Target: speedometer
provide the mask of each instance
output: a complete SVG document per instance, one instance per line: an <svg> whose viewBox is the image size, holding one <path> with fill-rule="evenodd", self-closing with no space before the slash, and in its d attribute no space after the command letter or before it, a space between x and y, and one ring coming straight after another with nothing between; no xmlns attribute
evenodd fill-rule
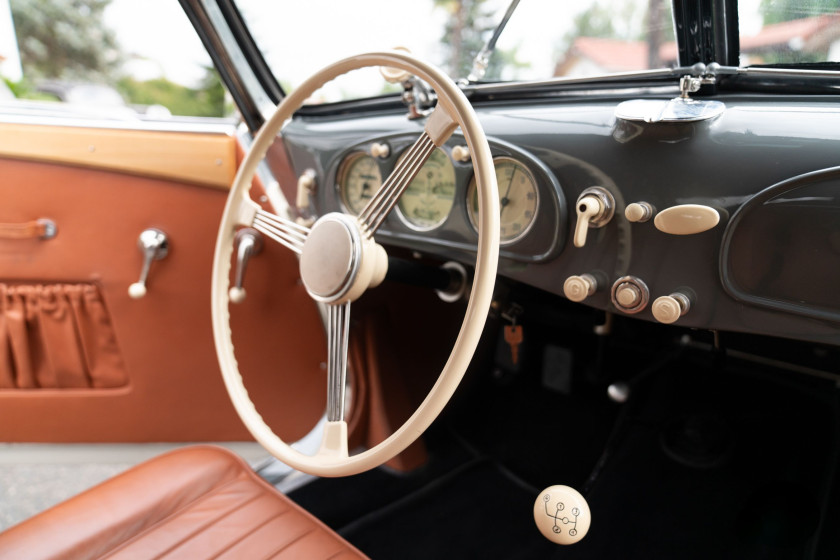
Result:
<svg viewBox="0 0 840 560"><path fill-rule="evenodd" d="M374 158L363 152L358 152L348 156L342 163L338 175L338 181L341 200L346 210L357 216L381 186L382 182L381 173L378 164Z"/></svg>
<svg viewBox="0 0 840 560"><path fill-rule="evenodd" d="M414 229L423 230L429 230L438 226L446 220L454 203L455 185L455 172L453 164L446 152L438 148L433 153L401 196L398 205L399 214L408 225Z"/></svg>
<svg viewBox="0 0 840 560"><path fill-rule="evenodd" d="M533 224L536 217L539 199L536 181L532 173L523 164L516 160L508 157L499 157L494 159L494 166L499 190L500 212L500 243L508 244L518 240L526 234ZM469 218L474 228L478 231L478 201L475 177L472 178L468 192L468 210Z"/></svg>

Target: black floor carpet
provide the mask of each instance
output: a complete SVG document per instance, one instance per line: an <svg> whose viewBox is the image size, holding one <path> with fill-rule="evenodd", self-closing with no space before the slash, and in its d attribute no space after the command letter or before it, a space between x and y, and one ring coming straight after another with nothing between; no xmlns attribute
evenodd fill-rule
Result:
<svg viewBox="0 0 840 560"><path fill-rule="evenodd" d="M585 437L562 437L572 412L583 414L586 408L553 394L555 414L522 403L546 401L545 391L533 383L478 390L480 405L495 412L492 432L482 434L475 424L463 425L470 414L448 418L446 429L436 429L433 459L425 469L402 477L379 470L349 479L319 481L291 495L375 560L394 558L750 558L785 559L840 557L838 490L833 484L837 464L838 412L835 383L781 372L726 366L683 357L665 365L636 390L635 397L620 410L612 430L590 429ZM564 483L579 487L588 499L594 517L588 537L572 547L557 547L542 539L532 522L532 505L543 485ZM550 442L527 453L517 453L518 443L507 444L518 430L531 445ZM452 433L461 433L470 443L462 445ZM503 425L506 438L494 438ZM586 415L574 417L575 422L588 422Z"/></svg>

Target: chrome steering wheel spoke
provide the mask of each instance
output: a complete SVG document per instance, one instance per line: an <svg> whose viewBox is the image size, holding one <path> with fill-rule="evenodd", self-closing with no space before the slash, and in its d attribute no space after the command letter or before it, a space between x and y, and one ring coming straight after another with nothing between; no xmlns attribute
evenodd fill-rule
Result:
<svg viewBox="0 0 840 560"><path fill-rule="evenodd" d="M371 238L398 201L400 197L422 168L436 148L442 145L449 138L456 127L456 123L444 108L439 105L428 118L423 132L415 142L400 159L391 173L361 212L358 218L365 236Z"/></svg>
<svg viewBox="0 0 840 560"><path fill-rule="evenodd" d="M327 389L327 422L339 422L344 420L345 408L345 394L347 363L350 308L350 301L340 304L328 305L328 338Z"/></svg>
<svg viewBox="0 0 840 560"><path fill-rule="evenodd" d="M298 254L301 254L303 245L310 231L309 228L300 225L292 221L281 217L269 212L259 209L256 212L252 225L253 228L275 241L288 248Z"/></svg>

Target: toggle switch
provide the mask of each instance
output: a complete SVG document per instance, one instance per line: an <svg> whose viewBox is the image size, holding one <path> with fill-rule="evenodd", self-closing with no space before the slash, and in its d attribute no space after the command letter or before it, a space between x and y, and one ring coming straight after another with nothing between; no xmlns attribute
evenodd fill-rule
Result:
<svg viewBox="0 0 840 560"><path fill-rule="evenodd" d="M129 286L128 293L132 299L139 299L144 297L147 292L146 284L152 262L156 260L160 260L164 258L168 255L169 243L167 235L161 230L154 228L150 228L143 231L138 238L137 245L139 249L143 254L143 263L139 280Z"/></svg>
<svg viewBox="0 0 840 560"><path fill-rule="evenodd" d="M599 228L604 226L613 218L615 206L614 197L605 189L601 187L591 187L584 190L578 198L576 204L577 219L574 232L573 241L574 246L579 248L585 245L589 228Z"/></svg>
<svg viewBox="0 0 840 560"><path fill-rule="evenodd" d="M659 322L665 324L671 324L675 322L689 311L691 303L688 296L678 291L667 296L662 296L654 300L651 309L654 318Z"/></svg>
<svg viewBox="0 0 840 560"><path fill-rule="evenodd" d="M563 290L566 297L573 302L581 302L596 292L598 288L598 283L596 277L590 274L583 274L581 275L574 275L567 278L563 286Z"/></svg>
<svg viewBox="0 0 840 560"><path fill-rule="evenodd" d="M584 497L575 489L564 485L553 485L542 491L535 501L533 510L535 523L540 532L549 540L557 544L568 545L576 543L585 537L590 527L591 521L591 512L588 504Z"/></svg>

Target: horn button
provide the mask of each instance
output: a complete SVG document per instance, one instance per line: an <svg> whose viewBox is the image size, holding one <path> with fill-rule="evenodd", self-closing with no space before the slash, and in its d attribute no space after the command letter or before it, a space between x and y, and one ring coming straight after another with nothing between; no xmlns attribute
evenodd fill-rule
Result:
<svg viewBox="0 0 840 560"><path fill-rule="evenodd" d="M303 246L300 259L300 272L303 283L310 295L318 301L335 302L345 296L353 285L359 270L362 258L362 241L358 226L355 221L342 214L334 213L322 217L312 228Z"/></svg>

